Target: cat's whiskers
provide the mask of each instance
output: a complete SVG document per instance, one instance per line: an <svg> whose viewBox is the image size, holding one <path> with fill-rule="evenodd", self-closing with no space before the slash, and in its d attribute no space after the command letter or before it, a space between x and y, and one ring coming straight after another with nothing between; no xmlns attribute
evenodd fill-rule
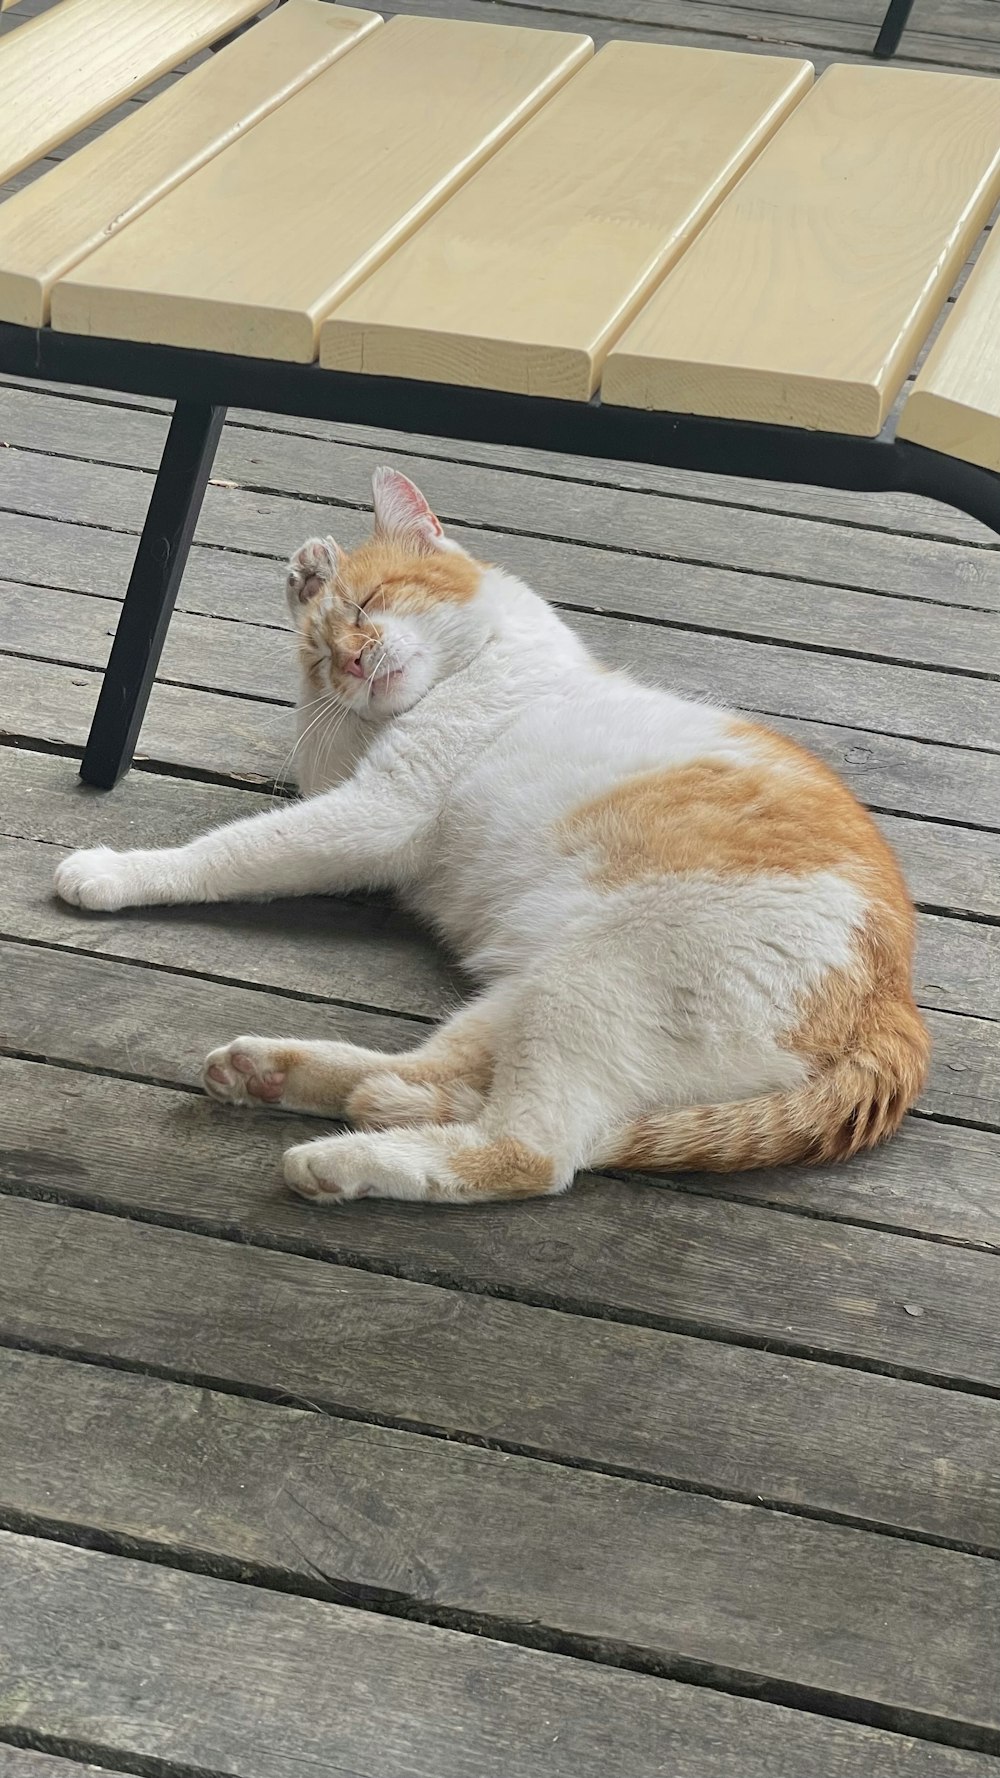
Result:
<svg viewBox="0 0 1000 1778"><path fill-rule="evenodd" d="M332 692L310 701L307 705L300 707L299 716L305 710L311 709L318 703L324 706L307 726L301 730L285 759L275 781L272 797L272 803L281 799L296 753L303 742L322 720L328 709L336 706Z"/></svg>
<svg viewBox="0 0 1000 1778"><path fill-rule="evenodd" d="M324 734L321 742L322 750L317 763L317 780L322 781L325 777L327 764L335 741L351 713L350 705L343 705L334 713L334 717Z"/></svg>

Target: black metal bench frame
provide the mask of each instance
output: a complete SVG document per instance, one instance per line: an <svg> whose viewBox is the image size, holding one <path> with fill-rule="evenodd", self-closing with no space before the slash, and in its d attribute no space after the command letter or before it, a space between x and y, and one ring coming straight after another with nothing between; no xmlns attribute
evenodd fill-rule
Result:
<svg viewBox="0 0 1000 1778"><path fill-rule="evenodd" d="M81 767L81 777L91 785L110 789L130 766L228 406L496 445L526 447L579 456L869 493L901 492L928 497L965 512L1000 534L1000 475L887 435L874 439L751 423L583 403L324 370L318 367L58 333L0 323L0 372L173 400L175 406Z"/></svg>
<svg viewBox="0 0 1000 1778"><path fill-rule="evenodd" d="M915 0L890 0L872 53L880 59L889 59L896 53Z"/></svg>

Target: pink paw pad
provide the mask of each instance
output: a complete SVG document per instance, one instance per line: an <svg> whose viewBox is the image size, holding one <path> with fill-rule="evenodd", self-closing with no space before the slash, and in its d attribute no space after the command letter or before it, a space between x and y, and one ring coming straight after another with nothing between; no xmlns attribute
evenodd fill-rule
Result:
<svg viewBox="0 0 1000 1778"><path fill-rule="evenodd" d="M231 1066L245 1080L247 1092L253 1097L270 1102L275 1102L281 1097L286 1077L284 1071L270 1071L260 1074L253 1059L241 1052L236 1052L230 1055Z"/></svg>

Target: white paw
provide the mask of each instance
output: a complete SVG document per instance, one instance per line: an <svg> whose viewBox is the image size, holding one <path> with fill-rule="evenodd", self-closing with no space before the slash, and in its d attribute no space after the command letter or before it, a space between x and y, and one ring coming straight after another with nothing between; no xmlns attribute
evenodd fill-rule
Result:
<svg viewBox="0 0 1000 1778"><path fill-rule="evenodd" d="M117 910L130 903L129 884L130 871L127 856L104 846L74 853L60 863L55 872L55 890L64 901L84 908L107 911Z"/></svg>
<svg viewBox="0 0 1000 1778"><path fill-rule="evenodd" d="M212 1051L206 1059L203 1070L203 1085L209 1094L222 1102L243 1105L254 1102L276 1104L281 1103L286 1077L282 1047L255 1036L244 1036Z"/></svg>
<svg viewBox="0 0 1000 1778"><path fill-rule="evenodd" d="M421 1153L410 1144L392 1135L370 1136L362 1134L336 1137L300 1144L286 1151L283 1163L283 1180L292 1191L312 1201L345 1201L371 1196L411 1199L428 1196L428 1181Z"/></svg>
<svg viewBox="0 0 1000 1778"><path fill-rule="evenodd" d="M326 586L336 579L340 550L332 538L323 539L314 537L308 540L293 556L289 564L286 586L291 605L307 603L323 591Z"/></svg>

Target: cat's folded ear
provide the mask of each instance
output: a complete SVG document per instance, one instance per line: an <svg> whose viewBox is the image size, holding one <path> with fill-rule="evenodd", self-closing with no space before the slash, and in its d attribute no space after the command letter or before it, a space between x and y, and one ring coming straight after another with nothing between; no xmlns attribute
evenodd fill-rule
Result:
<svg viewBox="0 0 1000 1778"><path fill-rule="evenodd" d="M286 584L286 594L293 617L297 618L302 609L328 588L336 584L343 553L333 538L329 536L325 538L311 538L293 555L289 563Z"/></svg>
<svg viewBox="0 0 1000 1778"><path fill-rule="evenodd" d="M455 541L446 537L440 522L419 490L404 474L387 467L380 467L373 473L372 484L376 536L399 543L423 553L445 552L466 554Z"/></svg>

